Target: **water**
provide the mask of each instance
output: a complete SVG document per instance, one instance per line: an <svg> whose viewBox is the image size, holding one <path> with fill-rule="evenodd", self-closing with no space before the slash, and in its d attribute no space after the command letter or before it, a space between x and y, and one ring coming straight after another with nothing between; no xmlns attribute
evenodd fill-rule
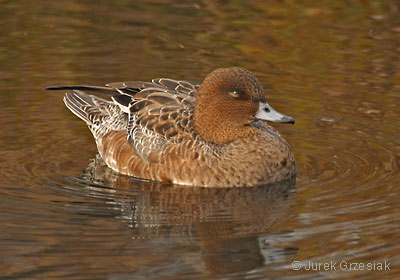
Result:
<svg viewBox="0 0 400 280"><path fill-rule="evenodd" d="M399 146L400 98L400 8L397 1L327 1L311 2L285 1L200 1L69 1L21 1L1 2L0 12L0 279L311 279L394 279L400 276ZM96 159L96 147L88 129L63 106L61 93L43 92L42 87L60 84L104 84L108 82L163 77L199 81L214 68L240 65L249 69L258 76L265 89L269 103L279 111L296 119L296 126L275 125L291 145L299 166L297 181L246 189L202 189L145 182L114 174ZM300 261L300 271L292 268L293 261ZM307 269L310 264L323 263L318 269ZM390 263L389 270L379 266Z"/></svg>

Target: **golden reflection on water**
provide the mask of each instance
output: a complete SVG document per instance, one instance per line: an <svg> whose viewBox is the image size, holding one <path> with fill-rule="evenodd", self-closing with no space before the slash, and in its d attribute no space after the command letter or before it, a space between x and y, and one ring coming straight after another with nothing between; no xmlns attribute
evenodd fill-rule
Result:
<svg viewBox="0 0 400 280"><path fill-rule="evenodd" d="M311 277L318 275L336 278L368 277L372 279L389 278L399 273L399 223L398 196L400 153L399 129L400 115L400 10L398 1L325 1L302 3L295 1L203 1L199 2L159 1L39 1L10 1L1 5L0 46L0 203L0 277L8 279L65 277L69 279L121 277L208 279L221 275L228 278ZM214 68L234 65L248 68L260 78L270 104L280 112L296 117L296 126L275 125L292 146L299 168L295 194L292 189L294 182L279 186L228 190L182 188L128 179L98 165L87 165L96 154L96 147L88 129L64 107L60 94L40 91L47 86L57 84L104 84L109 82L164 77L199 81ZM291 261L327 261L344 259L363 262L385 260L392 261L391 272L369 271L345 272L291 270Z"/></svg>

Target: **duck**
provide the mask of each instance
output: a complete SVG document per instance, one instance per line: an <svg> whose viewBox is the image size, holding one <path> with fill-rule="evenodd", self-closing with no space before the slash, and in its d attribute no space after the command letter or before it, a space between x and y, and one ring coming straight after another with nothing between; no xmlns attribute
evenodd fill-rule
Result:
<svg viewBox="0 0 400 280"><path fill-rule="evenodd" d="M275 110L267 103L264 91L260 82L249 70L240 67L218 68L207 75L201 83L165 78L154 79L150 82L134 81L110 83L103 86L76 85L70 86L53 86L45 89L66 91L63 101L70 111L86 123L94 137L99 154L108 167L121 174L146 180L182 185L205 187L252 187L287 180L296 176L296 164L294 156L288 143L268 122L286 123L295 124L294 119ZM97 95L109 96L108 100Z"/></svg>

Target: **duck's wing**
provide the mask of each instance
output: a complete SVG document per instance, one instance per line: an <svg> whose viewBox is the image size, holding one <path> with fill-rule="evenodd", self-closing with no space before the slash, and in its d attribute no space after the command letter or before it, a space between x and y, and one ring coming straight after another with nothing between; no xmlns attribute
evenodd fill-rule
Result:
<svg viewBox="0 0 400 280"><path fill-rule="evenodd" d="M161 161L167 147L178 147L180 143L194 139L193 120L193 113L195 101L195 94L199 86L198 84L161 78L162 79L154 79L152 83L134 82L127 82L108 84L107 86L116 88L120 94L112 97L113 101L125 112L129 115L127 131L128 135L128 140L136 155L146 162L156 163ZM135 92L132 89L140 90Z"/></svg>
<svg viewBox="0 0 400 280"><path fill-rule="evenodd" d="M100 126L99 130L104 131L112 130L113 118L117 120L119 124L123 123L120 119L127 119L125 124L129 142L136 155L145 162L155 163L160 161L163 152L170 143L173 148L177 144L194 139L193 118L193 113L195 101L195 95L200 85L196 83L163 78L152 79L152 82L134 81L110 83L103 87L82 85L50 87L46 90L70 90L64 100L69 109L82 119L87 122L89 126L93 124L91 120L96 119L95 124ZM85 94L85 92L91 92L105 94L111 96L113 103L92 95ZM101 128L101 119L107 119L107 128ZM117 105L121 111L117 114L117 108L113 108L112 104Z"/></svg>

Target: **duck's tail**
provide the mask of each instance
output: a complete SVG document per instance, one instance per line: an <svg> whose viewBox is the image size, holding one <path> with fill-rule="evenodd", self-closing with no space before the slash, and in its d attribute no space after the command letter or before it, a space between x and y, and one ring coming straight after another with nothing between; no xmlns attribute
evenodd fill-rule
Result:
<svg viewBox="0 0 400 280"><path fill-rule="evenodd" d="M99 97L92 95L86 94L83 90L100 93L113 95L111 94L116 91L105 87L79 86L57 86L45 88L45 90L68 90L63 100L67 108L78 117L84 121L89 125L94 125L95 118L92 117L95 115L100 115L101 108L110 104L111 102Z"/></svg>
<svg viewBox="0 0 400 280"><path fill-rule="evenodd" d="M93 97L82 92L74 90L75 91L68 92L63 99L64 102L66 106L71 112L84 121L90 126L94 124L88 112L89 110L93 112L93 109L97 107L93 101Z"/></svg>
<svg viewBox="0 0 400 280"><path fill-rule="evenodd" d="M68 90L63 100L67 108L75 115L86 123L93 134L96 141L111 130L119 130L124 129L126 131L127 117L115 103L104 99L94 95L89 95L81 90L86 90L94 92L104 93L110 95L115 94L115 90L102 87L76 86L61 86L59 87L54 87L46 88L46 90Z"/></svg>

